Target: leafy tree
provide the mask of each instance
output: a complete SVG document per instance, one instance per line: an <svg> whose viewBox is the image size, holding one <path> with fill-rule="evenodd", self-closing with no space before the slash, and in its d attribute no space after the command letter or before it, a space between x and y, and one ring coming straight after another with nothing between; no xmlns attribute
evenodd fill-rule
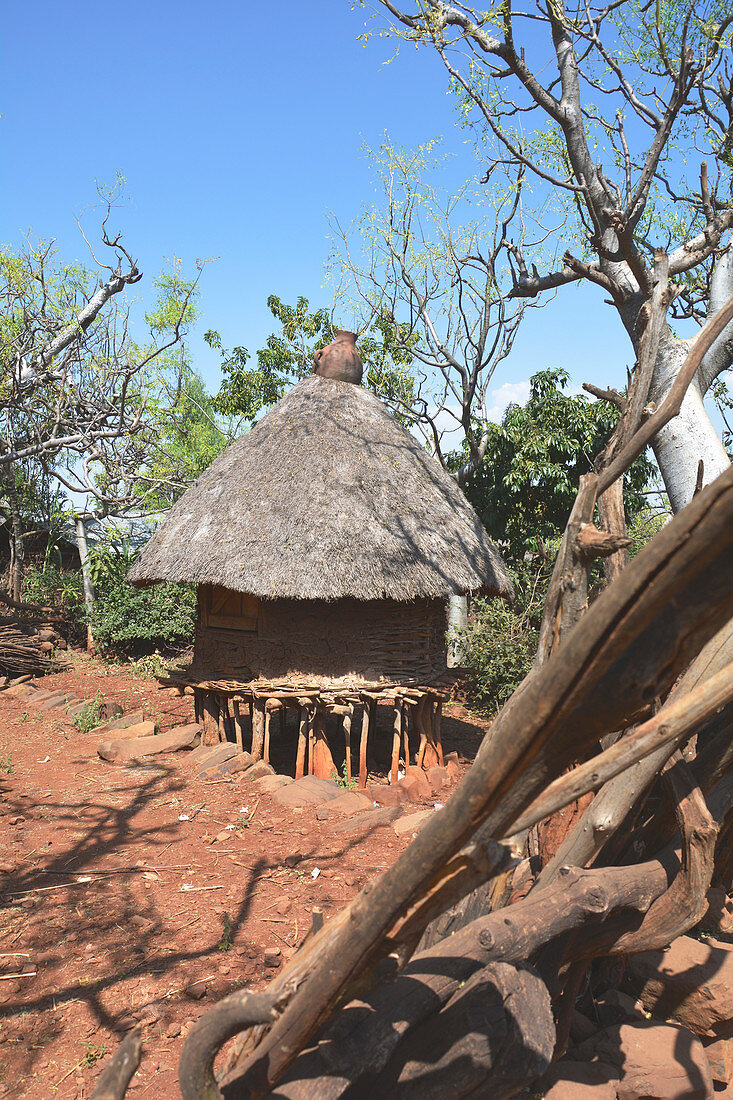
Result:
<svg viewBox="0 0 733 1100"><path fill-rule="evenodd" d="M618 418L618 410L607 401L591 401L584 395L570 395L565 392L569 379L568 373L561 369L549 369L536 373L531 380L530 398L524 406L510 405L499 425L488 424L488 456L466 486L467 495L493 538L507 547L514 558L520 562L527 550L536 551L539 544L553 541L561 535L574 501L581 475L592 470L594 458L604 447ZM627 514L631 519L645 507L644 490L648 488L656 467L643 456L634 463L624 481L624 501ZM463 461L463 454L452 455L454 468Z"/></svg>
<svg viewBox="0 0 733 1100"><path fill-rule="evenodd" d="M240 416L251 423L282 397L287 386L311 373L314 354L333 340L337 330L328 311L324 309L312 311L307 299L301 296L294 307L283 303L276 295L270 295L266 303L281 329L268 337L265 347L256 352L256 366L249 367L250 354L244 346L238 346L229 351L224 348L218 331L210 330L204 335L209 345L221 352L224 378L212 405L213 411L231 417ZM386 314L380 312L359 339L358 348L365 365L365 381L368 388L396 406L404 418L409 408L413 390L412 362L415 339L410 337L406 326L397 329Z"/></svg>

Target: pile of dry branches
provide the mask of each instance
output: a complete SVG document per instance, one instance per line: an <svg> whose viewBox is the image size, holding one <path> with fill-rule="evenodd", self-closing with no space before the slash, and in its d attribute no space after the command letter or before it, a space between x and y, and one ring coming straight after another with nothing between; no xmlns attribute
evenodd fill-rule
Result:
<svg viewBox="0 0 733 1100"><path fill-rule="evenodd" d="M295 1100L374 1096L450 1100L472 1095L513 1096L536 1080L565 1049L574 1001L593 961L663 946L700 920L711 881L729 882L732 870L727 841L733 826L733 467L700 493L627 565L620 478L660 428L673 417L705 351L733 316L733 299L702 330L668 399L652 414L645 408L666 302L667 275L661 259L655 271L657 286L645 340L617 430L593 473L582 481L550 584L536 665L493 724L468 775L440 814L434 815L399 859L304 944L262 994L236 992L206 1013L188 1034L181 1059L180 1082L185 1100L276 1096ZM557 836L540 871L525 857L528 836L546 832L557 811L597 791L569 834ZM117 1091L94 1095L122 1095L135 1054L133 1037L118 1051ZM602 556L609 584L597 600L587 604L591 562ZM227 1040L239 1035L219 1083L213 1075L213 1058ZM604 530L592 524L597 508Z"/></svg>

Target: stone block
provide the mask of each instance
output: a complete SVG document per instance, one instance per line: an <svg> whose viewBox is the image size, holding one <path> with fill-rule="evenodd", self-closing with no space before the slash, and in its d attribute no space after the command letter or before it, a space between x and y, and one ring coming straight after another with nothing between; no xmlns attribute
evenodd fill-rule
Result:
<svg viewBox="0 0 733 1100"><path fill-rule="evenodd" d="M675 1024L646 1021L622 1024L605 1029L576 1049L576 1056L581 1060L600 1062L614 1067L620 1077L616 1089L618 1100L713 1100L713 1083L705 1053L699 1039L688 1030Z"/></svg>
<svg viewBox="0 0 733 1100"><path fill-rule="evenodd" d="M313 775L308 775L274 792L272 797L281 805L292 808L329 803L342 794L344 789L329 780L323 779Z"/></svg>
<svg viewBox="0 0 733 1100"><path fill-rule="evenodd" d="M397 835L407 835L418 832L424 824L432 815L435 811L431 809L427 809L415 813L404 816L393 823L393 829Z"/></svg>
<svg viewBox="0 0 733 1100"><path fill-rule="evenodd" d="M687 936L680 936L667 949L630 956L623 986L641 1001L644 1009L660 1019L672 1019L682 1024L696 1035L713 1037L733 1021L733 946L713 940L702 942Z"/></svg>
<svg viewBox="0 0 733 1100"><path fill-rule="evenodd" d="M705 1046L705 1052L714 1082L727 1086L733 1078L733 1038L723 1038Z"/></svg>
<svg viewBox="0 0 733 1100"><path fill-rule="evenodd" d="M443 789L450 786L450 779L446 767L435 766L428 769L426 775L433 797L441 794Z"/></svg>
<svg viewBox="0 0 733 1100"><path fill-rule="evenodd" d="M257 760L247 772L247 778L254 780L266 776L273 776L275 773L274 768L263 760Z"/></svg>
<svg viewBox="0 0 733 1100"><path fill-rule="evenodd" d="M191 746L200 735L200 727L195 724L180 727L156 736L109 741L99 745L97 751L100 757L110 762L118 763L167 752L174 751Z"/></svg>
<svg viewBox="0 0 733 1100"><path fill-rule="evenodd" d="M92 735L100 735L108 732L127 728L143 721L144 721L144 711L141 709L125 715L120 714L119 716L112 718L90 731ZM104 706L111 706L108 703ZM111 704L113 707L117 704Z"/></svg>
<svg viewBox="0 0 733 1100"><path fill-rule="evenodd" d="M355 791L344 791L333 799L327 803L329 812L342 814L350 816L356 813L370 810L373 808L372 801L366 796Z"/></svg>
<svg viewBox="0 0 733 1100"><path fill-rule="evenodd" d="M618 1079L618 1071L613 1067L599 1062L587 1063L568 1061L560 1061L539 1081L532 1086L532 1093L538 1092L546 1100L616 1100L616 1083Z"/></svg>
<svg viewBox="0 0 733 1100"><path fill-rule="evenodd" d="M273 775L267 774L255 779L254 781L261 792L271 794L275 791L294 782L292 777L277 774Z"/></svg>
<svg viewBox="0 0 733 1100"><path fill-rule="evenodd" d="M397 785L401 785L409 781L416 785L419 798L419 800L428 801L432 796L431 786L426 773L422 768L415 765L406 766L404 779Z"/></svg>
<svg viewBox="0 0 733 1100"><path fill-rule="evenodd" d="M403 811L401 807L385 806L354 815L334 825L332 830L334 834L360 836L369 833L378 828L389 825L401 817Z"/></svg>
<svg viewBox="0 0 733 1100"><path fill-rule="evenodd" d="M235 751L222 760L208 760L199 766L198 773L199 777L208 780L213 780L245 771L252 766L252 757L250 753L237 751L234 745Z"/></svg>
<svg viewBox="0 0 733 1100"><path fill-rule="evenodd" d="M229 742L223 742L214 746L200 746L190 755L197 769L197 773L201 778L209 768L214 768L235 757L238 753L237 746ZM201 749L207 750L197 757Z"/></svg>
<svg viewBox="0 0 733 1100"><path fill-rule="evenodd" d="M381 806L401 806L405 800L404 793L400 789L398 785L392 786L386 784L368 783L366 789L367 796L374 802Z"/></svg>

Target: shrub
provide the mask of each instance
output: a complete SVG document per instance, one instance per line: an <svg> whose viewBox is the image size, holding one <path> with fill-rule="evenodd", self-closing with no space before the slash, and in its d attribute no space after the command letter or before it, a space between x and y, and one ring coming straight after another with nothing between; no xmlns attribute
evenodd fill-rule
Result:
<svg viewBox="0 0 733 1100"><path fill-rule="evenodd" d="M534 569L524 564L511 569L515 592L515 603L511 607L499 599L476 599L472 601L468 627L458 635L457 641L464 654L465 663L472 671L474 701L477 706L497 712L509 698L530 669L536 655L539 628L551 569L548 564Z"/></svg>
<svg viewBox="0 0 733 1100"><path fill-rule="evenodd" d="M81 575L78 571L65 570L50 562L46 562L42 567L30 564L26 568L24 580L24 600L33 604L51 607L69 621L85 622L85 612L83 586Z"/></svg>
<svg viewBox="0 0 733 1100"><path fill-rule="evenodd" d="M92 618L92 630L97 644L103 649L128 653L143 650L151 650L161 645L189 644L193 639L196 617L196 600L195 589L192 585L159 584L147 589L136 589L123 578L107 578L97 589L97 600Z"/></svg>

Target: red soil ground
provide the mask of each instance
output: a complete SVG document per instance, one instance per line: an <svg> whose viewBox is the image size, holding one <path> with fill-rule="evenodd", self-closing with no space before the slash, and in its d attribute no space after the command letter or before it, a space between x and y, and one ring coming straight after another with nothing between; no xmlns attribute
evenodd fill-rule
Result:
<svg viewBox="0 0 733 1100"><path fill-rule="evenodd" d="M278 947L284 959L294 953L310 927L312 906L320 906L326 916L346 904L367 880L392 863L408 842L387 826L359 838L333 832L335 820L317 821L315 809L285 810L245 778L212 782L197 778L184 752L153 758L143 766L112 766L96 757L97 737L79 733L61 712L37 713L26 701L0 694L0 1096L38 1100L86 1098L127 1028L142 1023L146 1049L129 1095L150 1100L178 1096L177 1063L185 1031L214 1001L239 986L261 989L272 972L264 968L265 949ZM118 703L128 712L142 708L166 729L192 720L191 700L160 691L154 681L76 654L72 669L46 677L41 686ZM444 723L444 749L458 751L463 762L471 759L484 731L454 707ZM292 855L303 856L294 867L285 862ZM236 828L217 840L228 824Z"/></svg>

